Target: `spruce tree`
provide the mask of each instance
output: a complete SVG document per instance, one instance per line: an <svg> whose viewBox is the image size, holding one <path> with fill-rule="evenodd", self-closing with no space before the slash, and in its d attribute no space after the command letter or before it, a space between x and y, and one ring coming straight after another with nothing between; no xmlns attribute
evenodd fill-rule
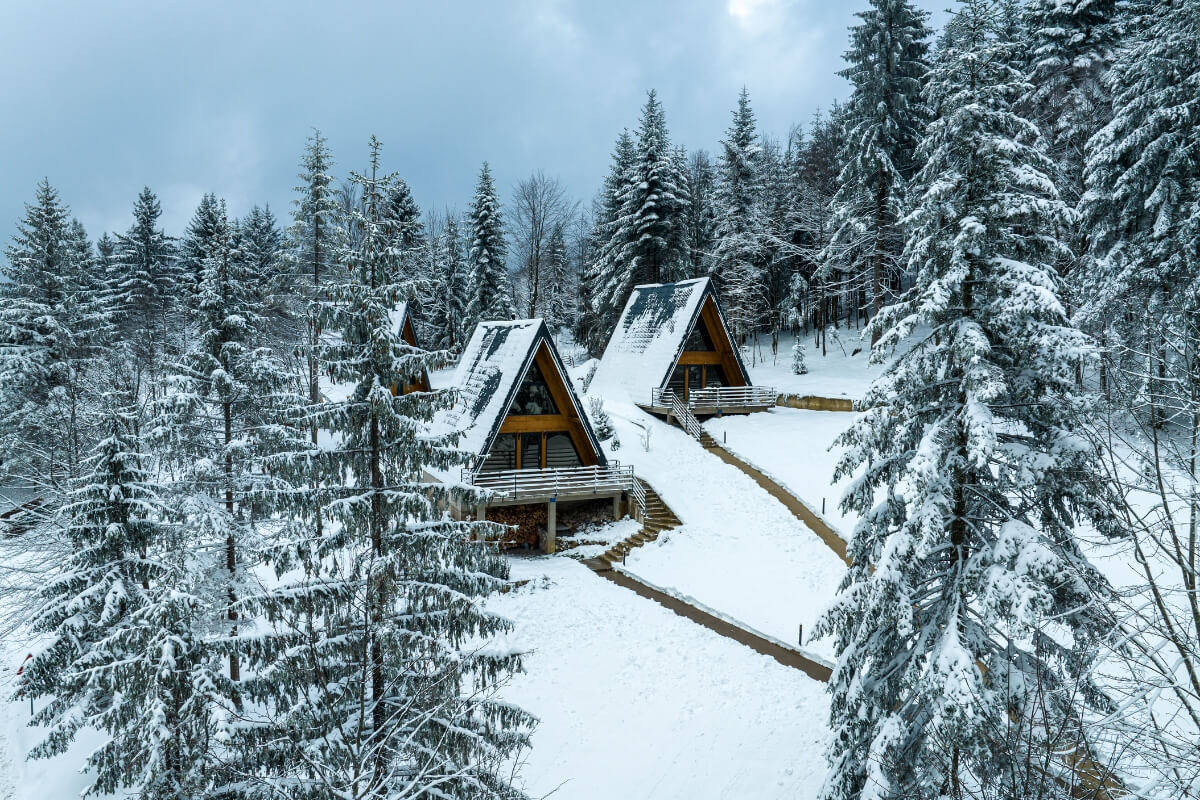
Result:
<svg viewBox="0 0 1200 800"><path fill-rule="evenodd" d="M236 644L239 614L235 605L247 576L242 554L252 534L253 510L250 499L265 478L256 464L269 449L269 442L289 377L266 346L265 322L258 309L252 266L236 247L237 231L228 219L223 200L217 208L189 330L192 345L173 368L171 391L158 403L153 436L176 480L172 488L175 502L183 511L188 529L210 554L214 594L210 603L227 622L224 648L228 651L228 680L234 685L232 699L237 704L236 684L241 678L240 657Z"/></svg>
<svg viewBox="0 0 1200 800"><path fill-rule="evenodd" d="M47 180L39 183L35 202L26 206L25 216L5 253L7 260L0 282L0 446L4 454L0 468L8 485L25 485L35 490L54 509L77 473L90 444L89 414L93 393L92 373L96 360L107 309L97 296L88 242L80 226L71 224L69 211Z"/></svg>
<svg viewBox="0 0 1200 800"><path fill-rule="evenodd" d="M574 302L577 292L574 283L567 247L564 222L560 220L553 227L547 245L547 275L544 308L548 326L555 332L571 328L574 316Z"/></svg>
<svg viewBox="0 0 1200 800"><path fill-rule="evenodd" d="M605 286L618 277L623 267L618 256L628 244L629 231L620 227L622 204L633 178L633 167L635 152L633 138L627 130L623 130L616 143L609 172L594 204L591 253L593 259L586 264L580 281L579 318L576 328L576 340L585 346L591 355L599 357L622 308L614 306L614 301L605 291Z"/></svg>
<svg viewBox="0 0 1200 800"><path fill-rule="evenodd" d="M685 220L686 202L678 158L671 145L663 107L652 89L648 94L631 152L624 152L625 142L619 141L613 167L622 169L611 189L621 192L614 217L608 227L599 255L599 282L595 287L606 339L634 285L670 281L685 271L687 262Z"/></svg>
<svg viewBox="0 0 1200 800"><path fill-rule="evenodd" d="M253 292L261 314L266 317L275 331L284 336L290 335L287 326L295 311L296 291L289 268L284 258L284 237L270 208L254 205L240 224L240 237L239 248L243 253L255 284Z"/></svg>
<svg viewBox="0 0 1200 800"><path fill-rule="evenodd" d="M1033 63L1030 78L1033 89L1028 100L1048 142L1048 150L1056 166L1056 183L1064 200L1075 206L1084 190L1084 158L1088 140L1110 119L1112 98L1103 81L1117 46L1117 0L1034 0L1029 9L1029 24L1033 37Z"/></svg>
<svg viewBox="0 0 1200 800"><path fill-rule="evenodd" d="M691 155L686 173L685 192L687 201L686 230L688 257L687 278L698 277L708 272L708 263L712 256L716 239L716 174L708 153L702 149Z"/></svg>
<svg viewBox="0 0 1200 800"><path fill-rule="evenodd" d="M355 387L344 402L322 404L315 412L332 445L275 456L269 464L276 479L306 481L315 467L323 478L319 490L274 491L276 511L299 524L283 527L272 550L281 583L244 602L269 618L249 653L252 669L244 690L262 719L239 729L233 742L238 789L250 797L275 797L275 787L286 786L295 797L360 799L429 796L496 798L521 797L498 772L499 763L527 742L528 715L490 696L496 682L520 664L517 655L467 646L507 630L510 623L482 609L477 599L503 586L507 568L493 546L475 540L492 531L487 523L453 522L440 513L455 488L421 482L423 468L451 469L466 460L451 441L428 430L434 411L452 401L445 391L394 396L389 388L443 364L447 354L423 352L402 342L391 321L394 299L409 292L398 275L395 223L383 207L396 179L379 173L379 143L373 137L369 171L352 179L363 189L359 244L344 254L347 282L331 287L321 303L321 319L330 336L320 350L321 363L335 381ZM309 532L316 508L326 509L331 519L325 535L314 539Z"/></svg>
<svg viewBox="0 0 1200 800"><path fill-rule="evenodd" d="M457 213L447 211L444 226L436 242L435 263L437 272L434 282L436 289L428 311L430 328L434 334L431 343L435 348L455 351L461 348L469 331L463 330L469 300L467 293L469 278L463 253Z"/></svg>
<svg viewBox="0 0 1200 800"><path fill-rule="evenodd" d="M485 161L480 174L473 203L469 212L469 221L471 241L468 256L468 264L471 276L471 302L468 310L469 328L481 321L513 319L515 313L513 294L505 260L507 252L500 203L489 166Z"/></svg>
<svg viewBox="0 0 1200 800"><path fill-rule="evenodd" d="M117 236L113 273L110 284L115 294L118 332L132 350L136 373L149 375L149 397L157 397L157 381L165 354L174 348L173 337L168 334L168 319L177 302L179 291L190 291L186 282L181 285L175 262L175 250L172 241L159 226L162 212L158 197L148 188L144 188L136 200L133 210L134 221L127 234Z"/></svg>
<svg viewBox="0 0 1200 800"><path fill-rule="evenodd" d="M869 287L873 317L878 314L885 302L890 284L894 284L904 242L897 224L904 204L907 183L919 164L913 159L926 117L920 96L927 68L928 13L914 7L908 0L871 0L869 9L858 14L862 22L851 29L851 47L844 56L850 66L840 73L855 87L846 109L846 136L839 154L843 165L835 205L833 248L852 249L857 272L870 276L863 284Z"/></svg>
<svg viewBox="0 0 1200 800"><path fill-rule="evenodd" d="M1200 78L1200 57L1193 43L1200 32L1200 11L1194 3L1165 2L1144 5L1133 22L1134 38L1115 58L1107 84L1113 92L1113 119L1088 142L1082 230L1090 236L1092 258L1074 281L1080 299L1079 320L1111 343L1111 365L1128 376L1126 403L1159 429L1173 412L1162 407L1177 386L1195 383L1197 359L1193 333L1200 286L1200 153L1194 86ZM1131 309L1146 309L1146 314L1130 314Z"/></svg>
<svg viewBox="0 0 1200 800"><path fill-rule="evenodd" d="M760 154L755 121L747 90L742 88L723 146L717 188L717 211L716 244L709 270L722 296L735 337L739 343L757 326L766 308L766 294L763 268L766 222L760 206L762 192Z"/></svg>
<svg viewBox="0 0 1200 800"><path fill-rule="evenodd" d="M1092 401L1073 379L1076 359L1092 355L1088 339L1068 325L1053 260L1072 212L1058 197L1048 176L1052 169L1034 124L1013 111L1028 85L1011 60L1016 43L1004 38L1005 20L987 0L964 0L948 27L926 97L938 113L920 146L922 192L908 218L905 254L916 284L869 324L882 333L874 358L905 340L912 346L889 366L859 404L864 414L837 442L846 449L835 479L863 470L843 499L843 508L862 514L849 548L852 565L820 629L834 632L839 657L832 679L830 770L822 795L827 798L1070 797L1071 782L1056 779L1089 759L1081 698L1103 700L1086 678L1095 643L1111 623L1093 601L1105 594L1105 581L1083 556L1073 530L1081 517L1110 532L1095 451L1081 432Z"/></svg>
<svg viewBox="0 0 1200 800"><path fill-rule="evenodd" d="M134 418L114 411L107 421L108 432L89 461L90 472L79 481L65 510L72 555L60 574L41 591L46 603L32 625L49 640L23 670L16 696L49 699L32 721L48 730L30 756L43 758L63 755L85 724L101 731L108 738L89 754L84 765L92 777L89 793L109 795L122 790L142 800L195 797L208 785L209 746L216 731L214 708L222 678L216 674L196 633L202 622L204 599L188 591L186 556L192 546L176 539L165 519L169 512L144 465L136 440L128 433Z"/></svg>
<svg viewBox="0 0 1200 800"><path fill-rule="evenodd" d="M205 192L179 243L178 262L179 274L179 304L190 311L196 308L205 265L212 251L215 238L223 234L223 228L227 221L220 219L221 213L219 201L214 194Z"/></svg>

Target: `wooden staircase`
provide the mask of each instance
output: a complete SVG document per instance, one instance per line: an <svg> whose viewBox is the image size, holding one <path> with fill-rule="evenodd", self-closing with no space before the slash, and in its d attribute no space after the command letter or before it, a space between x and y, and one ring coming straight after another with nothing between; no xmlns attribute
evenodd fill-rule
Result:
<svg viewBox="0 0 1200 800"><path fill-rule="evenodd" d="M595 571L611 569L612 565L623 561L626 555L634 549L657 539L662 532L679 527L682 523L651 486L640 478L636 478L646 493L646 512L641 530L636 534L616 544L599 556L586 562Z"/></svg>

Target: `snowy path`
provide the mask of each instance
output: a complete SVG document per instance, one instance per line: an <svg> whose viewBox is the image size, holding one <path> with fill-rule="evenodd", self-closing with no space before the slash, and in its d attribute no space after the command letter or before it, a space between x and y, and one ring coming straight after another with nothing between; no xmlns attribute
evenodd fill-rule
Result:
<svg viewBox="0 0 1200 800"><path fill-rule="evenodd" d="M625 565L629 572L653 584L686 595L754 629L787 643L796 643L800 626L809 631L835 594L845 568L841 559L812 531L750 477L726 463L678 429L653 419L633 406L614 406L611 412L624 448L612 455L635 465L636 472L648 480L684 524L630 554ZM803 647L826 659L832 658L832 643L806 641ZM649 452L641 445L639 424L651 430Z"/></svg>
<svg viewBox="0 0 1200 800"><path fill-rule="evenodd" d="M774 408L769 413L711 419L705 423L705 428L724 448L765 473L803 501L844 539L848 540L858 516L840 511L840 500L848 481L833 482L832 477L841 450L832 446L835 439L858 419L859 415L851 413Z"/></svg>
<svg viewBox="0 0 1200 800"><path fill-rule="evenodd" d="M513 579L530 579L528 586L491 599L488 606L512 619L517 627L507 644L529 650L525 672L503 689L503 696L542 718L521 776L525 791L538 798L556 789L555 800L608 800L623 797L651 800L743 798L802 800L815 797L824 774L823 751L828 705L822 684L596 576L583 566L567 558L513 559Z"/></svg>

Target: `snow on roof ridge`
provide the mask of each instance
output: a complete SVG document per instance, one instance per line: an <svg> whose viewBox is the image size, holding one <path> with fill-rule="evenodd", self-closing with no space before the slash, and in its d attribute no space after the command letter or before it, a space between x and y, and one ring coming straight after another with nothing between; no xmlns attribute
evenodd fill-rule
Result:
<svg viewBox="0 0 1200 800"><path fill-rule="evenodd" d="M665 283L652 283L640 284L633 287L634 291L641 289L660 288L667 286L680 286L712 280L709 276L702 276L700 277Z"/></svg>
<svg viewBox="0 0 1200 800"><path fill-rule="evenodd" d="M683 351L686 337L699 318L705 299L712 297L723 325L727 326L710 277L701 277L672 283L639 285L632 291L606 347L591 385L604 394L622 390L635 402L649 402L652 389L662 387L669 381L672 369ZM734 354L747 381L750 377L735 346Z"/></svg>
<svg viewBox="0 0 1200 800"><path fill-rule="evenodd" d="M481 321L476 327L460 358L451 384L459 391L459 398L452 408L440 411L435 418L434 429L440 432L460 431L459 449L482 456L490 447L536 352L539 342L545 342L566 387L584 428L600 458L604 457L547 326L541 317L521 320Z"/></svg>

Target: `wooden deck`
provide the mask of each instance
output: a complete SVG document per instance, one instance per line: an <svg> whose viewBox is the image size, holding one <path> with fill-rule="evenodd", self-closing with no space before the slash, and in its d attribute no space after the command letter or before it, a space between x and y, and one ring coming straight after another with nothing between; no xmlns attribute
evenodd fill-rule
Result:
<svg viewBox="0 0 1200 800"><path fill-rule="evenodd" d="M737 415L742 415L770 410L776 404L756 406L723 407L709 406L692 406L691 410L696 417L703 417ZM669 406L657 406L649 404L636 403L637 407L649 413L663 418L667 417L671 410Z"/></svg>
<svg viewBox="0 0 1200 800"><path fill-rule="evenodd" d="M690 392L686 401L687 409L696 417L746 414L766 411L775 406L779 395L773 388L756 386L698 389ZM672 403L678 400L673 390L662 388L652 389L650 402L646 404L637 403L639 408L657 416L666 417L672 413Z"/></svg>
<svg viewBox="0 0 1200 800"><path fill-rule="evenodd" d="M577 500L618 496L625 492L638 493L632 467L614 462L608 465L591 467L509 470L476 473L470 470L463 470L463 482L491 492L487 505L509 505L545 501L552 499Z"/></svg>

